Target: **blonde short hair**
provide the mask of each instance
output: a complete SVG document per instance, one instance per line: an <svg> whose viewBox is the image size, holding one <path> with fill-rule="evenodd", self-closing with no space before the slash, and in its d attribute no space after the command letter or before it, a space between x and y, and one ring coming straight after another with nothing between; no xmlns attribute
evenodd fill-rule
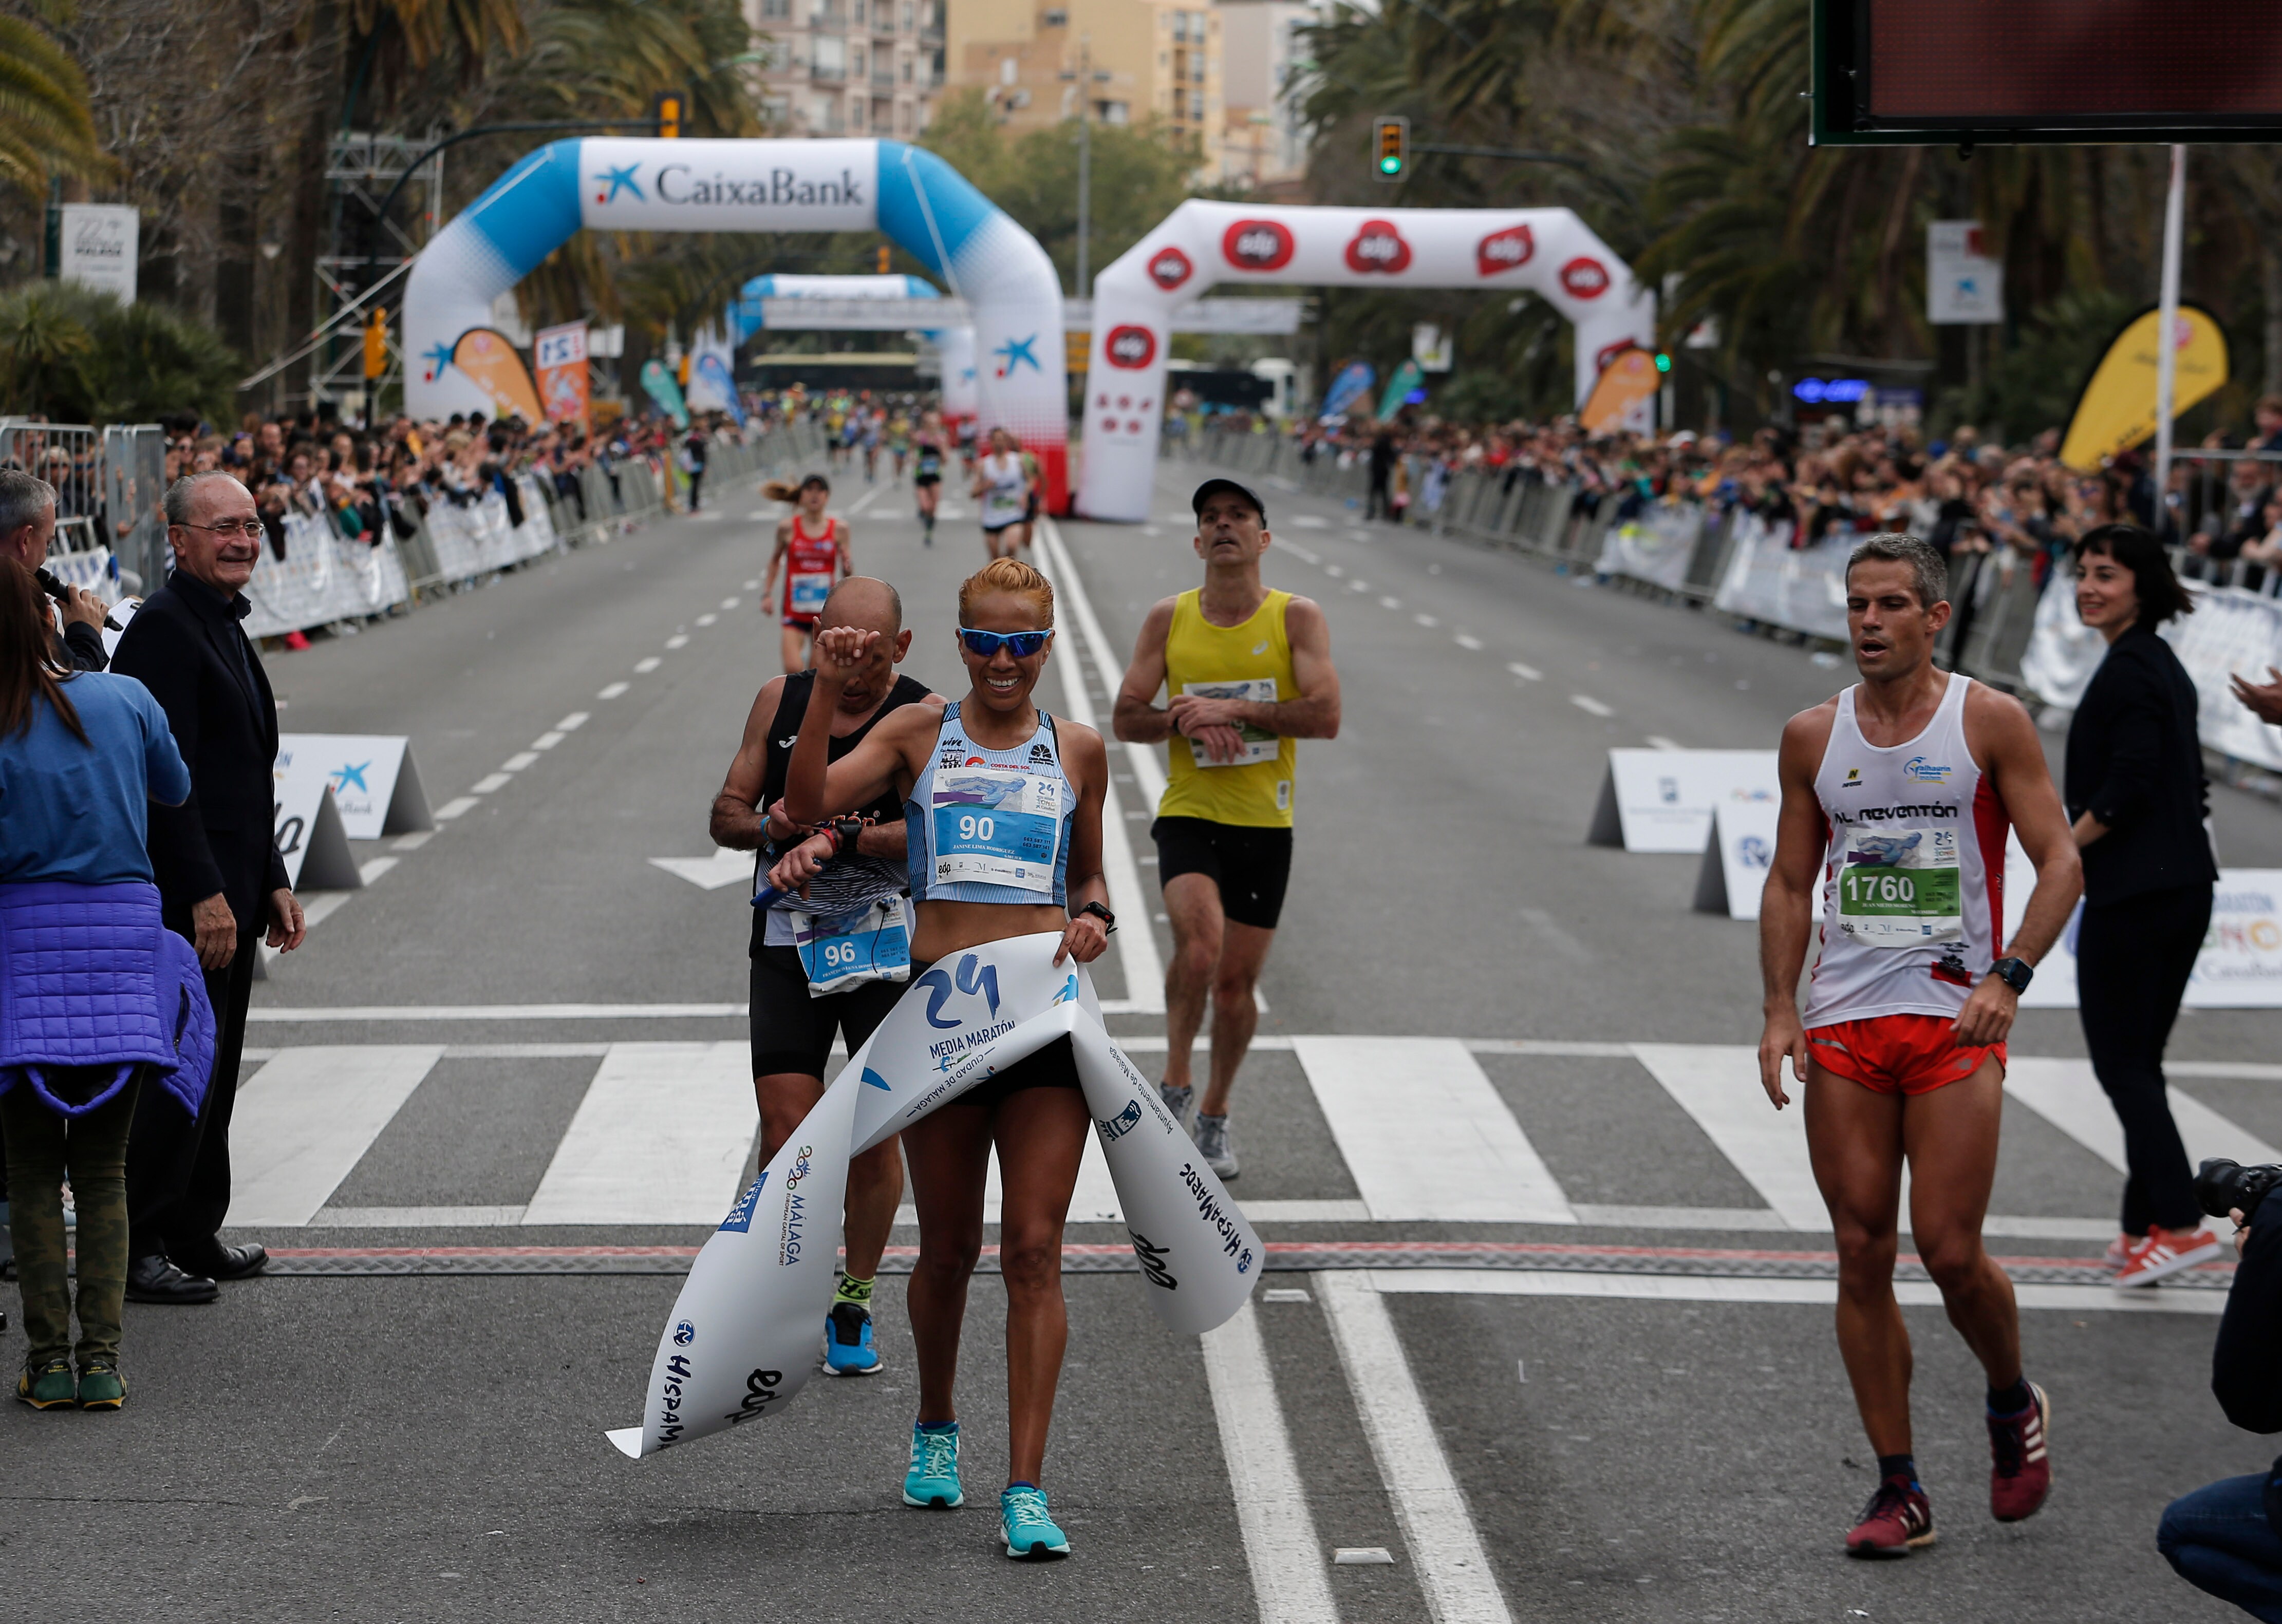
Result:
<svg viewBox="0 0 2282 1624"><path fill-rule="evenodd" d="M969 623L973 605L981 596L999 592L1029 599L1039 615L1042 628L1051 628L1053 623L1053 588L1046 577L1029 564L1011 557L997 558L963 581L959 593L961 624Z"/></svg>

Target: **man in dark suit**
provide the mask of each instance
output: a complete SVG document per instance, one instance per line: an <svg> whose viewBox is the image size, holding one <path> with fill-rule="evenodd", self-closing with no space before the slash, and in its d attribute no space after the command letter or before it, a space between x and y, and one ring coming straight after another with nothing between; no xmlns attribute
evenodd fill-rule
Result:
<svg viewBox="0 0 2282 1624"><path fill-rule="evenodd" d="M130 1301L173 1303L212 1302L217 1281L258 1273L268 1258L260 1245L223 1246L216 1237L230 1202L229 1134L259 943L291 951L302 942L306 927L274 839L274 765L279 739L275 702L260 661L238 623L252 607L242 597L265 537L252 494L232 476L214 471L177 480L164 499L175 568L135 616L117 647L112 669L142 681L163 708L195 787L179 808L153 808L149 839L167 924L197 947L217 1025L213 1072L198 1120L186 1128L154 1089L132 1125L127 1165L131 1249L127 1294Z"/></svg>

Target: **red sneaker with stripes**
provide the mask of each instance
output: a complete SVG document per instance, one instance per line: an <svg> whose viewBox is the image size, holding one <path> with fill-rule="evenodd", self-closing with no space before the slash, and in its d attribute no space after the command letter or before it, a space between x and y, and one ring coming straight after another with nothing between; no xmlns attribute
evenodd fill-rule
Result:
<svg viewBox="0 0 2282 1624"><path fill-rule="evenodd" d="M1930 1545L1937 1540L1928 1497L1919 1484L1899 1476L1884 1479L1874 1493L1854 1528L1846 1538L1847 1555L1865 1558L1897 1558L1908 1556L1913 1550Z"/></svg>
<svg viewBox="0 0 2282 1624"><path fill-rule="evenodd" d="M2023 1520L2039 1510L2050 1490L2051 1474L2047 1450L2051 1408L2043 1388L2031 1382L2026 1383L2033 1402L2015 1416L1987 1416L1992 1454L1991 1500L1992 1516L2001 1523Z"/></svg>
<svg viewBox="0 0 2282 1624"><path fill-rule="evenodd" d="M2148 1236L2132 1242L2127 1249L2125 1260L2111 1284L2123 1288L2151 1286L2168 1277L2221 1256L2224 1249L2212 1230L2176 1231L2151 1226Z"/></svg>

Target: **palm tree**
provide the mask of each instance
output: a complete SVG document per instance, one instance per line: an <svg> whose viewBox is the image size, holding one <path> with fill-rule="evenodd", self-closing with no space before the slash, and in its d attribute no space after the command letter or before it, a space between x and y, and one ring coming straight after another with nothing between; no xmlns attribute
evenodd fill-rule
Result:
<svg viewBox="0 0 2282 1624"><path fill-rule="evenodd" d="M112 167L100 149L89 110L88 87L79 66L38 22L17 16L0 16L0 179L33 197L44 196L51 178L61 174L90 179L105 176ZM68 19L69 6L55 3L39 9L60 21Z"/></svg>

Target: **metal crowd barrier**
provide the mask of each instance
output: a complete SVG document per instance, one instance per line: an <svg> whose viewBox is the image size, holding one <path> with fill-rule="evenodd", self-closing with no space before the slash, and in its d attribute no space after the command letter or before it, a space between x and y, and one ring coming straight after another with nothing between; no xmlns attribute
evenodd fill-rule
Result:
<svg viewBox="0 0 2282 1624"><path fill-rule="evenodd" d="M1547 561L1567 569L1598 569L1619 499L1618 491L1588 490L1580 481L1549 482L1526 469L1463 470L1450 477L1438 509L1424 511L1422 460L1410 460L1409 524ZM2031 634L2041 581L2037 560L2008 551L1965 555L1952 583L1958 608L1936 650L1940 662L2010 692L2023 689L2019 669ZM1277 433L1207 429L1183 454L1269 483L1345 502L1361 515L1370 509L1368 453L1358 450L1342 467L1339 453L1320 445L1307 457L1297 442ZM1729 576L1744 515L1738 511L1705 509L1685 568L1675 583L1633 581L1641 589L1693 605L1715 607ZM1828 641L1829 630L1737 615L1746 626L1806 639ZM2282 570L2272 570L2264 590L2282 597Z"/></svg>

